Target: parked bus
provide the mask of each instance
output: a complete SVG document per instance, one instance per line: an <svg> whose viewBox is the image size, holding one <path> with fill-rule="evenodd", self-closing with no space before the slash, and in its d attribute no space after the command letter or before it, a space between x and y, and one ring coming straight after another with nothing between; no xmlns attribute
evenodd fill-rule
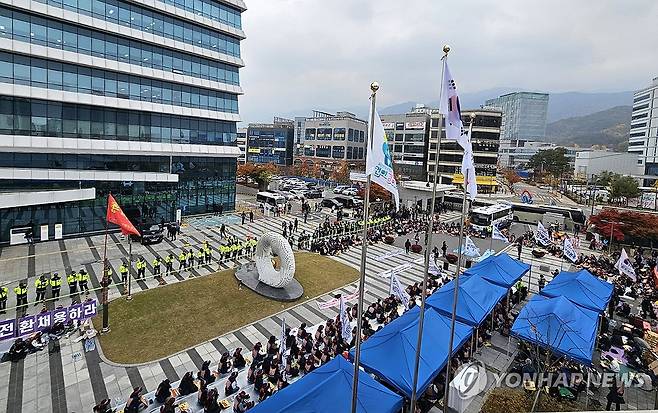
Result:
<svg viewBox="0 0 658 413"><path fill-rule="evenodd" d="M478 230L487 232L492 230L492 225L495 225L499 228L503 228L509 226L513 220L512 206L509 204L500 203L492 205L479 207L472 210L470 219L472 227Z"/></svg>
<svg viewBox="0 0 658 413"><path fill-rule="evenodd" d="M286 204L286 198L282 195L277 194L270 192L258 192L256 196L256 202L261 203L274 207L278 207L282 206Z"/></svg>
<svg viewBox="0 0 658 413"><path fill-rule="evenodd" d="M549 213L561 215L564 217L564 228L560 229L573 230L575 223L583 227L585 223L585 216L581 208L547 205L513 203L512 208L515 222L521 222L534 224L538 221L543 221L545 213Z"/></svg>

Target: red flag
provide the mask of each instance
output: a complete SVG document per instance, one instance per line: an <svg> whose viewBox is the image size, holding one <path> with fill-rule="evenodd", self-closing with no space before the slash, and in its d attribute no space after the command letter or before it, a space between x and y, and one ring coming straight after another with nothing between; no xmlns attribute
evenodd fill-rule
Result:
<svg viewBox="0 0 658 413"><path fill-rule="evenodd" d="M129 234L141 235L138 231L126 216L119 205L116 201L111 194L108 197L107 217L106 217L107 221L116 224L120 226L122 233L126 235Z"/></svg>

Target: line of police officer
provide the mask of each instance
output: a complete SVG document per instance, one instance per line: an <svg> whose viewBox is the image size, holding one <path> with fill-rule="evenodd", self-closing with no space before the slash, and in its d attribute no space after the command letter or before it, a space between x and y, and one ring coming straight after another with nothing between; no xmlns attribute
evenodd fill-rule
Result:
<svg viewBox="0 0 658 413"><path fill-rule="evenodd" d="M198 267L212 263L212 249L209 245L208 241L204 241L201 248L194 255L191 249L181 251L178 256L179 272L193 268L195 259ZM218 249L220 254L220 261L228 259L235 259L243 253L254 254L257 242L254 238L240 241L235 237L230 237L225 245L220 245ZM61 277L56 272L49 278L45 273L35 280L35 287L36 293L35 306L45 301L47 286L51 288L52 296L55 300L59 298L62 282ZM71 295L81 292L88 292L89 275L83 268L78 272L72 272L65 278ZM162 278L161 267L164 263L166 276L174 271L173 265L175 257L170 253L162 259L156 255L152 262L152 274L156 277L160 277L160 285L165 283ZM28 304L28 290L26 282L22 281L13 289L17 299L17 308L26 308ZM137 273L136 280L144 279L147 266L146 261L140 256L134 265ZM4 314L8 297L8 288L0 285L0 314ZM126 285L129 272L128 262L124 259L119 268L122 283ZM112 275L112 268L107 264L106 269L108 280Z"/></svg>

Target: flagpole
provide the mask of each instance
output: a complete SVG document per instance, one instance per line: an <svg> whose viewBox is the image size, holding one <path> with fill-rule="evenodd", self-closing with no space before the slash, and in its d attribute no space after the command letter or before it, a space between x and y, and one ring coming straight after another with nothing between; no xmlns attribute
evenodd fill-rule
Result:
<svg viewBox="0 0 658 413"><path fill-rule="evenodd" d="M363 304L365 281L366 262L368 238L369 199L371 180L371 175L366 172L367 176L364 196L363 219L362 247L360 269L359 290L357 306L357 327L355 347L354 368L351 408L352 413L357 413L358 378L359 372L362 335L362 326ZM371 92L371 100L370 117L368 127L368 138L366 150L366 160L372 146L374 130L374 122L376 103L376 94L380 85L376 82L372 82L370 86Z"/></svg>
<svg viewBox="0 0 658 413"><path fill-rule="evenodd" d="M132 300L131 289L131 283L133 268L133 260L132 247L131 234L127 234L129 247L129 269L127 283L127 300Z"/></svg>
<svg viewBox="0 0 658 413"><path fill-rule="evenodd" d="M103 308L103 316L102 323L103 323L101 332L105 333L109 332L109 312L108 287L109 283L107 271L107 251L108 229L108 222L106 216L105 227L103 262L102 292ZM108 201L109 203L109 196Z"/></svg>
<svg viewBox="0 0 658 413"><path fill-rule="evenodd" d="M415 412L417 394L418 374L424 322L424 313L426 301L427 284L429 269L431 247L433 240L433 226L436 200L437 182L441 133L442 116L439 112L439 130L437 144L437 152L434 165L433 184L430 212L428 226L425 232L424 268L423 277L423 281L421 295L420 314L419 318L416 348L416 352L414 362L413 381L411 399L410 412ZM442 98L444 72L445 70L445 64L450 47L444 44L443 49L441 83L439 102Z"/></svg>
<svg viewBox="0 0 658 413"><path fill-rule="evenodd" d="M454 342L454 334L456 319L456 315L459 292L459 276L461 268L463 256L463 244L464 232L467 201L467 185L469 173L469 168L464 168L463 192L463 202L462 206L459 239L459 253L455 279L454 280L454 286L453 303L451 319L451 324L448 351L448 359L446 367L446 377L444 395L444 412L448 413L448 397L450 381L450 371L452 356L452 350ZM475 118L475 114L473 112L470 117L469 136L472 135L473 122ZM463 156L467 156L466 151Z"/></svg>

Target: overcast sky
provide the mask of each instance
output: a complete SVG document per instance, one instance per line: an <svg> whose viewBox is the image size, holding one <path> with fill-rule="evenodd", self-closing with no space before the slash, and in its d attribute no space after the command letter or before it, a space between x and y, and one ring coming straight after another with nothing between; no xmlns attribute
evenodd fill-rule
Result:
<svg viewBox="0 0 658 413"><path fill-rule="evenodd" d="M452 47L448 63L461 91L474 92L495 87L513 87L554 92L577 91L624 91L646 87L658 73L658 0L613 1L605 0L452 0L246 0L248 9L241 18L247 38L242 44L242 55L246 65L241 71L241 81L245 94L240 99L240 113L244 122L270 121L273 115L311 108L366 107L370 81L377 80L382 85L377 99L380 107L406 101L429 101L438 99L441 47L446 43Z"/></svg>

